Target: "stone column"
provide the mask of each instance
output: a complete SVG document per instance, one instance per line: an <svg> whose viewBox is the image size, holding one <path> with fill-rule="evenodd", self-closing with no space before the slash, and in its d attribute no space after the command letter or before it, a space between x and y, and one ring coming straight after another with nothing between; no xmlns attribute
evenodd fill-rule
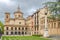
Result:
<svg viewBox="0 0 60 40"><path fill-rule="evenodd" d="M20 27L17 27L17 35L20 35L18 33L19 29L18 28Z"/></svg>
<svg viewBox="0 0 60 40"><path fill-rule="evenodd" d="M25 34L25 26L24 28L24 36Z"/></svg>
<svg viewBox="0 0 60 40"><path fill-rule="evenodd" d="M26 35L25 32L24 30L24 35Z"/></svg>
<svg viewBox="0 0 60 40"><path fill-rule="evenodd" d="M58 35L58 29L59 31L58 26L58 22L56 22L56 35Z"/></svg>
<svg viewBox="0 0 60 40"><path fill-rule="evenodd" d="M51 28L52 26L50 22L50 29L49 27L50 31L49 29L49 35L51 35L52 31L51 33L52 29Z"/></svg>
<svg viewBox="0 0 60 40"><path fill-rule="evenodd" d="M28 28L30 28L29 31L29 35L32 35L30 34L31 32L31 27Z"/></svg>
<svg viewBox="0 0 60 40"><path fill-rule="evenodd" d="M42 36L47 37L49 36L48 32L47 21L47 13L45 13L45 24L44 35Z"/></svg>
<svg viewBox="0 0 60 40"><path fill-rule="evenodd" d="M9 33L8 31L9 35L11 34L10 30Z"/></svg>
<svg viewBox="0 0 60 40"><path fill-rule="evenodd" d="M21 31L20 30L20 35L22 35L22 27L20 27Z"/></svg>
<svg viewBox="0 0 60 40"><path fill-rule="evenodd" d="M56 22L56 28L58 28L58 22Z"/></svg>
<svg viewBox="0 0 60 40"><path fill-rule="evenodd" d="M39 20L39 34L41 34L40 29L41 28L40 21L40 17Z"/></svg>

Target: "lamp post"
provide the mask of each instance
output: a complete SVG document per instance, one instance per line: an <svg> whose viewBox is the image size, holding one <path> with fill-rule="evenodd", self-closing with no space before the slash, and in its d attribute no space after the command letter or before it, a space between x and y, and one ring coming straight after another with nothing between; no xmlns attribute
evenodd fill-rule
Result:
<svg viewBox="0 0 60 40"><path fill-rule="evenodd" d="M58 29L57 27L57 31L55 40L56 40L60 39L58 37ZM58 19L57 15L56 14L56 23Z"/></svg>
<svg viewBox="0 0 60 40"><path fill-rule="evenodd" d="M45 13L45 23L44 34L43 36L45 37L49 37L48 31L47 20L47 13Z"/></svg>

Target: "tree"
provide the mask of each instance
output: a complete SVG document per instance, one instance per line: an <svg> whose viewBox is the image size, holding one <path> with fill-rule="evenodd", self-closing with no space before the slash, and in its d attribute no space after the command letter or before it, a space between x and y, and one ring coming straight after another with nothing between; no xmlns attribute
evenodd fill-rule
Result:
<svg viewBox="0 0 60 40"><path fill-rule="evenodd" d="M1 29L0 27L0 33L3 33L4 31L4 26L2 22L0 20L0 25Z"/></svg>
<svg viewBox="0 0 60 40"><path fill-rule="evenodd" d="M56 0L59 2L60 2L60 0Z"/></svg>
<svg viewBox="0 0 60 40"><path fill-rule="evenodd" d="M4 26L2 22L0 20L0 39L4 31Z"/></svg>
<svg viewBox="0 0 60 40"><path fill-rule="evenodd" d="M44 4L48 6L48 10L51 11L52 15L56 18L57 16L59 20L59 16L57 15L60 15L60 2L59 1L55 2L48 2Z"/></svg>

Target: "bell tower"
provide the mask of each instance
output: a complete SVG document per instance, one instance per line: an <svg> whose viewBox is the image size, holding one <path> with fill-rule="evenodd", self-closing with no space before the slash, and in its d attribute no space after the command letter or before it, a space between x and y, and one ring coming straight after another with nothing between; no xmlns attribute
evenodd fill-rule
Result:
<svg viewBox="0 0 60 40"><path fill-rule="evenodd" d="M5 14L5 21L9 21L10 19L10 14L11 13L7 12Z"/></svg>

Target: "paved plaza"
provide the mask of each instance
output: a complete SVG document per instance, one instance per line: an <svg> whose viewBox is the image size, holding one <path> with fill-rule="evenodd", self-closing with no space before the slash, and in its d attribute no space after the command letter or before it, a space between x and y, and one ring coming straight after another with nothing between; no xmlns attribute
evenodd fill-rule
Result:
<svg viewBox="0 0 60 40"><path fill-rule="evenodd" d="M49 37L53 39L51 40L60 40L60 35L54 35Z"/></svg>

